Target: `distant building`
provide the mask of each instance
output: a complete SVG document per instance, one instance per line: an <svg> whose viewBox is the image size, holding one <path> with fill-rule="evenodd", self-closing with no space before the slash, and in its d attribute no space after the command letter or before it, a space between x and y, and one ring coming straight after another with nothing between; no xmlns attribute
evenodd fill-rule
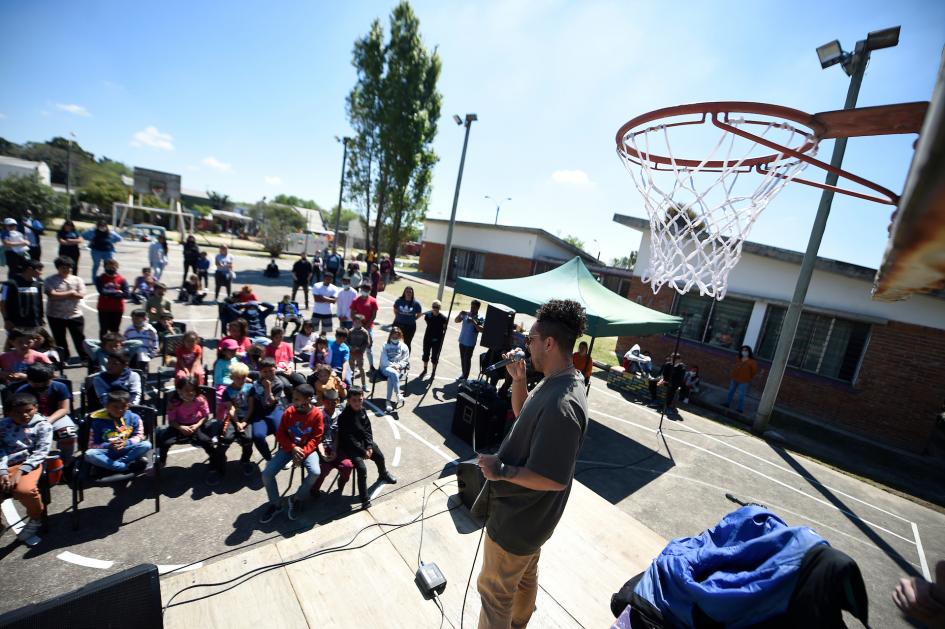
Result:
<svg viewBox="0 0 945 629"><path fill-rule="evenodd" d="M945 294L914 295L908 302L884 303L870 299L875 269L818 257L775 409L922 454L929 446L945 396ZM740 346L747 345L753 348L761 370L751 385L750 396L760 397L778 340L781 324L798 276L802 253L745 241L741 260L729 275L727 296L721 301L699 295L698 290L681 295L667 285L656 294L639 279L650 258L649 220L616 214L613 221L643 233L629 297L646 306L685 317L679 350L685 363L699 365L702 381L726 387ZM659 362L674 349L674 334L618 338L619 355L637 342Z"/></svg>
<svg viewBox="0 0 945 629"><path fill-rule="evenodd" d="M9 156L0 156L0 180L16 176L38 176L41 183L51 187L51 174L48 165L44 162L29 161Z"/></svg>

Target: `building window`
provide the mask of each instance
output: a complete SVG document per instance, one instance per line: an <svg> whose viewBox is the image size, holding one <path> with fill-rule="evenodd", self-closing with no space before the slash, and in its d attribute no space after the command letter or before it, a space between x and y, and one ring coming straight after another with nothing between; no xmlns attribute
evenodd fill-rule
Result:
<svg viewBox="0 0 945 629"><path fill-rule="evenodd" d="M849 382L853 381L869 336L870 324L838 318L828 315L802 311L788 363L792 367L824 376ZM759 357L769 360L773 358L786 311L784 307L768 306L757 353Z"/></svg>
<svg viewBox="0 0 945 629"><path fill-rule="evenodd" d="M753 302L728 297L721 302L709 297L691 293L677 297L674 304L673 314L684 317L684 321L681 332L682 337L702 343L731 350L737 350L743 342L753 307Z"/></svg>
<svg viewBox="0 0 945 629"><path fill-rule="evenodd" d="M454 280L458 277L479 278L483 277L483 273L485 264L485 256L483 253L460 249L453 248L451 252L452 262L447 279Z"/></svg>

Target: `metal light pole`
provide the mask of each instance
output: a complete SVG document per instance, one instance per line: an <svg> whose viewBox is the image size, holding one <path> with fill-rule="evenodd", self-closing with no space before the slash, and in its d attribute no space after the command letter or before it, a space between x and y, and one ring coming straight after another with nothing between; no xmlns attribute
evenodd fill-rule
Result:
<svg viewBox="0 0 945 629"><path fill-rule="evenodd" d="M465 122L458 115L454 115L453 118L457 125L461 125L465 124L465 131L464 140L454 197L441 266L440 279L437 290L437 300L442 300L451 253L452 239L459 194L460 190L471 123L478 120L476 113L466 113Z"/></svg>
<svg viewBox="0 0 945 629"><path fill-rule="evenodd" d="M71 204L71 174L72 162L71 158L73 141L76 136L74 131L70 133L70 138L67 147L67 179L66 183L67 193Z"/></svg>
<svg viewBox="0 0 945 629"><path fill-rule="evenodd" d="M803 307L834 196L833 190L825 189L822 194L792 299L783 321L778 342L753 425L754 432L762 434L769 424L774 407L793 344ZM844 107L845 111L855 107L864 74L872 50L898 45L899 26L869 33L867 39L857 42L853 53L844 53L836 40L816 49L823 68L839 63L851 78ZM848 138L842 137L835 140L831 162L831 166L837 169L841 167ZM825 179L826 186L836 186L839 175L829 171Z"/></svg>
<svg viewBox="0 0 945 629"><path fill-rule="evenodd" d="M498 225L498 220L501 203L511 200L511 198L506 198L500 201L498 201L487 194L484 198L492 200L496 205L496 210L495 225Z"/></svg>
<svg viewBox="0 0 945 629"><path fill-rule="evenodd" d="M346 159L348 143L351 139L347 137L339 138L335 135L335 139L343 144L343 156L340 181L339 198L336 212L334 230L334 236L332 246L333 253L337 254L337 246L340 220L340 216L343 194L345 180L346 166Z"/></svg>

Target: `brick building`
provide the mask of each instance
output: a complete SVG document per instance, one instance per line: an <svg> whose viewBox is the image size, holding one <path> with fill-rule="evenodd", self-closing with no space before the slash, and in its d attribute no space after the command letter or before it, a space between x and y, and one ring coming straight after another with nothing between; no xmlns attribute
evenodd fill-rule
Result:
<svg viewBox="0 0 945 629"><path fill-rule="evenodd" d="M824 258L818 259L777 403L777 409L811 418L912 452L925 453L945 400L945 299L942 294L913 296L908 302L886 303L871 300L870 293L876 270ZM685 316L680 351L687 364L698 364L703 381L726 387L740 345L752 346L761 369L751 386L750 395L760 396L776 346L781 323L799 272L802 254L745 241L742 258L729 277L727 296L719 302L692 291L684 296L665 286L656 294L638 277L648 264L650 244L648 220L616 214L614 221L643 233L634 276L627 297L654 309ZM637 342L658 360L672 351L675 335L619 338L616 347L620 354Z"/></svg>
<svg viewBox="0 0 945 629"><path fill-rule="evenodd" d="M452 263L448 271L448 279L453 280L457 277L504 279L527 276L548 271L571 259L576 255L582 258L589 270L608 288L624 296L630 287L631 271L602 265L594 256L539 228L534 228L455 221L451 253ZM449 220L425 219L419 265L419 271L438 277L440 273Z"/></svg>

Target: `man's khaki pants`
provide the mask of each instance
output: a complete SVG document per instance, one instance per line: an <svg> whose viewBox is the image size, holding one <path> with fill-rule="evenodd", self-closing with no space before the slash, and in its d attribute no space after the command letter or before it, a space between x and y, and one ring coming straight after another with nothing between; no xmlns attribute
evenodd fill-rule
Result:
<svg viewBox="0 0 945 629"><path fill-rule="evenodd" d="M522 628L526 626L534 610L537 593L537 569L540 551L525 556L509 553L496 543L486 533L485 540L483 565L477 581L477 587L481 597L481 610L478 625L479 629L497 629Z"/></svg>

